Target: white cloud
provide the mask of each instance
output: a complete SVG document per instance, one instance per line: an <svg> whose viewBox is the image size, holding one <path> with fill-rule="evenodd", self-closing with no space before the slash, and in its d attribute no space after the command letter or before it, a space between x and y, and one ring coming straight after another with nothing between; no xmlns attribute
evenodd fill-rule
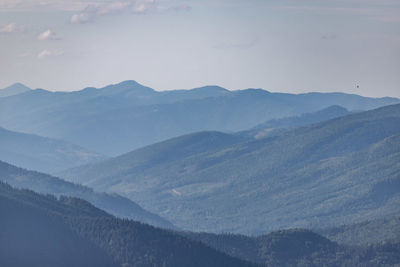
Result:
<svg viewBox="0 0 400 267"><path fill-rule="evenodd" d="M15 11L21 11L25 12L30 11L61 11L72 11L77 12L70 17L70 22L76 24L81 24L91 22L102 16L114 14L119 14L123 13L130 14L145 14L153 12L176 11L187 11L192 10L190 6L186 4L178 3L174 0L0 0L0 10Z"/></svg>
<svg viewBox="0 0 400 267"><path fill-rule="evenodd" d="M79 13L72 15L69 22L76 24L81 24L91 22L97 18L101 16L120 13L127 12L132 3L128 1L123 2L101 3L93 3L88 5Z"/></svg>
<svg viewBox="0 0 400 267"><path fill-rule="evenodd" d="M24 31L24 27L15 23L9 23L5 25L0 25L0 33L9 33L20 32Z"/></svg>
<svg viewBox="0 0 400 267"><path fill-rule="evenodd" d="M48 29L37 36L37 39L41 41L48 40L60 40L61 38L53 31L49 29Z"/></svg>
<svg viewBox="0 0 400 267"><path fill-rule="evenodd" d="M91 22L97 19L102 16L116 14L146 14L152 12L156 12L160 10L158 2L155 0L131 0L127 1L119 1L98 3L92 3L88 5L79 13L72 15L70 19L71 23L81 24ZM188 10L188 6L179 6L179 10Z"/></svg>
<svg viewBox="0 0 400 267"><path fill-rule="evenodd" d="M37 55L38 59L44 59L48 57L55 56L59 56L64 54L64 52L60 50L50 50L46 49L42 51Z"/></svg>
<svg viewBox="0 0 400 267"><path fill-rule="evenodd" d="M155 10L157 9L157 5L155 0L137 0L132 2L132 7L131 11L134 13L140 13L138 14L144 13Z"/></svg>
<svg viewBox="0 0 400 267"><path fill-rule="evenodd" d="M89 22L92 20L92 15L90 15L87 13L78 13L80 14L75 14L71 16L70 21L71 23L76 24L81 24Z"/></svg>

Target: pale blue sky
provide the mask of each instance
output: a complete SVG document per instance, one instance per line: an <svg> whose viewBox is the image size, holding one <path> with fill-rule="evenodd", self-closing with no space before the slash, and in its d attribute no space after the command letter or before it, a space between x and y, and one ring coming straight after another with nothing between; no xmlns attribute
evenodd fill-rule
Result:
<svg viewBox="0 0 400 267"><path fill-rule="evenodd" d="M89 86L100 87L109 84L131 79L159 90L191 88L211 84L216 84L230 89L261 88L272 91L297 93L309 91L340 91L372 96L400 96L400 0L230 0L134 0L130 1L90 0L0 0L0 89L15 82L21 82L33 88L39 87L51 90L77 90Z"/></svg>

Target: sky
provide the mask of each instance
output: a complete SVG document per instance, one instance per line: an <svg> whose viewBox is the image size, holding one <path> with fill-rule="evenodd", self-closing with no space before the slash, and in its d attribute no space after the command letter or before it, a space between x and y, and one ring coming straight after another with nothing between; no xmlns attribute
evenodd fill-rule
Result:
<svg viewBox="0 0 400 267"><path fill-rule="evenodd" d="M260 88L275 92L301 93L313 91L328 92L344 92L376 97L391 96L400 98L400 0L134 0L0 0L0 89L16 82L21 82L32 88L42 88L55 91L72 91L91 86L99 87L127 80L133 80L158 90L187 89L207 85L218 85L232 90L248 88Z"/></svg>

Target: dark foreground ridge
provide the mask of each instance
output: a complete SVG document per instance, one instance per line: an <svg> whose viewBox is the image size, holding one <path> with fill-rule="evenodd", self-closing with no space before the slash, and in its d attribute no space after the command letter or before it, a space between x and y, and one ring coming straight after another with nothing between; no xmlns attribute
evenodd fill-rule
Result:
<svg viewBox="0 0 400 267"><path fill-rule="evenodd" d="M322 236L308 230L302 229L292 229L288 230L282 230L258 237L251 237L242 235L224 234L194 233L183 233L183 235L195 240L201 241L209 246L224 252L230 255L268 266L344 266L394 266L400 263L400 240L399 238L390 242L381 242L360 247L344 245L339 245Z"/></svg>
<svg viewBox="0 0 400 267"><path fill-rule="evenodd" d="M161 266L181 267L202 266L230 267L241 266L257 266L393 266L400 263L400 240L361 247L349 247L337 244L313 232L301 229L283 230L258 237L249 237L240 235L173 232L128 220L118 219L94 207L87 202L76 198L62 197L58 199L50 195L45 196L26 190L17 190L4 183L0 182L0 260L0 266L16 267L23 266L107 266L111 267L118 266Z"/></svg>
<svg viewBox="0 0 400 267"><path fill-rule="evenodd" d="M234 258L210 248L199 242L193 241L169 231L160 229L133 221L118 219L96 208L85 201L76 198L62 197L58 200L52 196L45 196L26 190L16 190L6 184L0 182L0 253L0 265L9 267L24 266L125 266L170 266L183 267L196 266L201 267L206 266L225 267L244 266L256 266L243 260Z"/></svg>

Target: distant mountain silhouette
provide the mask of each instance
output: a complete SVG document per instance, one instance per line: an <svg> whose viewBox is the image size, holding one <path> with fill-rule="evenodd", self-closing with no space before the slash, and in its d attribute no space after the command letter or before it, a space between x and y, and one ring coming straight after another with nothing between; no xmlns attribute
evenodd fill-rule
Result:
<svg viewBox="0 0 400 267"><path fill-rule="evenodd" d="M0 97L4 97L11 96L19 94L33 90L32 89L20 83L16 83L8 87L1 89L0 90Z"/></svg>
<svg viewBox="0 0 400 267"><path fill-rule="evenodd" d="M259 89L251 89L232 91L216 86L207 86L189 90L176 90L159 92L133 81L126 81L99 89L89 88L73 92L52 92L40 89L6 98L0 98L0 125L10 130L36 134L64 140L103 154L114 156L157 142L181 135L199 131L222 131L229 132L246 130L268 120L300 115L304 113L314 112L333 105L339 105L349 110L367 110L390 104L399 103L399 98L371 98L341 93L310 93L297 95L280 93L273 93Z"/></svg>

